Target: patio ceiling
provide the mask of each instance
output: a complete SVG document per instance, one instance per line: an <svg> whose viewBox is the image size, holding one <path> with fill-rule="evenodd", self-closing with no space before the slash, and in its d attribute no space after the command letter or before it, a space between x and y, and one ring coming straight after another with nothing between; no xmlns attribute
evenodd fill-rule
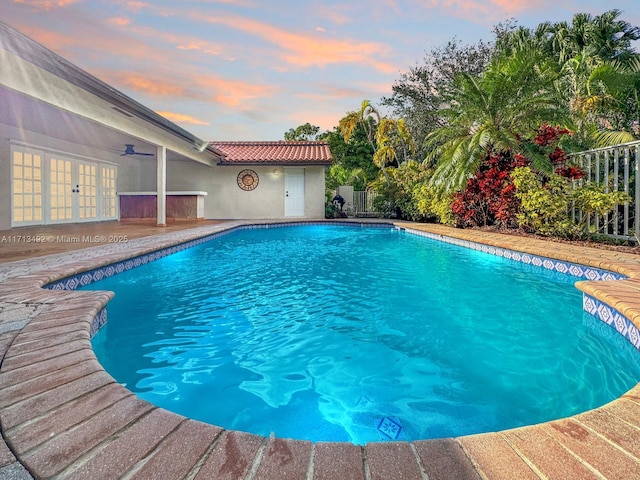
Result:
<svg viewBox="0 0 640 480"><path fill-rule="evenodd" d="M0 111L0 123L14 127L21 131L27 125L29 130L42 135L108 152L114 153L123 151L126 144L134 144L137 151L155 153L155 146L149 143L114 128L109 128L96 122L19 93L4 87L0 86L0 104L4 106ZM176 160L185 158L173 152L167 152L167 159Z"/></svg>
<svg viewBox="0 0 640 480"><path fill-rule="evenodd" d="M146 107L8 26L0 22L0 73L0 123L14 127L20 131L29 130L46 136L113 153L122 152L127 144L134 144L136 151L155 153L156 146L164 146L167 150L167 160L189 160L213 166L222 158L222 154L202 140Z"/></svg>

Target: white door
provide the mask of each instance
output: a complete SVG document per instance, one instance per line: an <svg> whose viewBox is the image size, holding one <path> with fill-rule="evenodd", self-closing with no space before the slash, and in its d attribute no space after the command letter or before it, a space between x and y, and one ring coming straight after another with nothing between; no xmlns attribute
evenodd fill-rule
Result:
<svg viewBox="0 0 640 480"><path fill-rule="evenodd" d="M101 170L101 191L102 195L101 200L101 216L103 220L117 219L118 212L116 188L117 182L117 171L115 166L102 165Z"/></svg>
<svg viewBox="0 0 640 480"><path fill-rule="evenodd" d="M72 161L68 159L48 158L49 196L48 223L57 223L72 222L74 211L72 201L75 194L75 184L72 175Z"/></svg>
<svg viewBox="0 0 640 480"><path fill-rule="evenodd" d="M16 145L11 147L12 169L12 226L34 225L107 220L118 219L118 212L116 188L117 182L117 166L84 160L41 150L32 149L26 146Z"/></svg>
<svg viewBox="0 0 640 480"><path fill-rule="evenodd" d="M305 212L305 179L304 168L285 168L285 216L288 217L304 216Z"/></svg>
<svg viewBox="0 0 640 480"><path fill-rule="evenodd" d="M44 168L42 152L24 148L19 150L12 150L12 225L35 225L43 223L43 204Z"/></svg>
<svg viewBox="0 0 640 480"><path fill-rule="evenodd" d="M98 169L96 164L72 159L49 157L49 223L81 222L98 220L98 209L97 205L98 199Z"/></svg>
<svg viewBox="0 0 640 480"><path fill-rule="evenodd" d="M88 163L77 162L77 179L75 197L77 200L77 221L94 221L98 219L98 186L97 182L98 178L98 170L97 165Z"/></svg>

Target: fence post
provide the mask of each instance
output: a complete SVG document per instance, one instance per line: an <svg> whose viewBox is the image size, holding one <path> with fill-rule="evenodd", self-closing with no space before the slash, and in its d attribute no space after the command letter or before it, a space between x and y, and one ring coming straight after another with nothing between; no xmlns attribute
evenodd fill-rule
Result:
<svg viewBox="0 0 640 480"><path fill-rule="evenodd" d="M630 199L622 204L616 204L612 212L602 215L594 214L586 216L586 225L588 230L614 238L640 241L640 140L571 154L569 155L585 173L585 178L573 183L574 186L592 183L603 188L605 193L623 191ZM578 216L582 219L582 213L574 207L571 214L574 219ZM608 225L610 218L612 226Z"/></svg>
<svg viewBox="0 0 640 480"><path fill-rule="evenodd" d="M629 147L627 146L624 150L624 191L627 196L629 195L629 161L630 163ZM626 201L623 206L623 212L624 224L623 233L625 236L629 236L629 201Z"/></svg>

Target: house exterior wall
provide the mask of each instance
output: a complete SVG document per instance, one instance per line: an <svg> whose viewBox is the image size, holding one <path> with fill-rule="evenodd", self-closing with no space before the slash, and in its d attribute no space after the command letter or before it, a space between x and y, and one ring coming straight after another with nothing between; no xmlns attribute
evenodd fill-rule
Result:
<svg viewBox="0 0 640 480"><path fill-rule="evenodd" d="M11 173L10 146L9 137L2 132L2 127L0 124L0 230L5 230L11 227Z"/></svg>
<svg viewBox="0 0 640 480"><path fill-rule="evenodd" d="M325 194L325 166L315 166L313 167L306 167L305 172L305 217L314 218L324 218L325 212L325 203L326 199Z"/></svg>
<svg viewBox="0 0 640 480"><path fill-rule="evenodd" d="M11 228L11 206L12 202L11 173L11 145L13 141L33 149L42 150L45 154L54 152L59 155L71 157L80 157L88 161L107 163L117 166L117 189L123 191L134 191L143 190L152 184L155 191L155 162L147 160L148 165L130 157L121 157L118 153L105 151L43 135L24 128L19 129L0 123L0 230Z"/></svg>
<svg viewBox="0 0 640 480"><path fill-rule="evenodd" d="M231 165L208 167L194 163L178 162L167 162L167 191L204 191L208 193L204 200L204 216L208 219L271 219L284 218L284 167L280 166L253 166ZM305 214L303 218L324 218L325 178L323 166L306 166L305 171ZM246 191L237 186L237 174L248 168L255 171L260 179L258 185L254 190Z"/></svg>

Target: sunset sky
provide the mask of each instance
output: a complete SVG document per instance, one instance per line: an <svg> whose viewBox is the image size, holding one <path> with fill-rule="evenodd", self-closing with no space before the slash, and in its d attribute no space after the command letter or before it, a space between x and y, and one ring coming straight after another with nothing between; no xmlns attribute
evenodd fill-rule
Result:
<svg viewBox="0 0 640 480"><path fill-rule="evenodd" d="M570 21L576 11L597 15L614 8L624 11L621 19L640 26L640 8L637 0L359 0L353 1L247 0L0 0L3 21L148 107L205 140L280 140L287 130L307 122L321 127L322 131L333 128L348 111L357 109L365 98L378 105L382 97L390 95L392 83L412 66L423 63L424 53L455 38L466 44L492 39L492 26L513 17L519 25L534 27L544 21Z"/></svg>

